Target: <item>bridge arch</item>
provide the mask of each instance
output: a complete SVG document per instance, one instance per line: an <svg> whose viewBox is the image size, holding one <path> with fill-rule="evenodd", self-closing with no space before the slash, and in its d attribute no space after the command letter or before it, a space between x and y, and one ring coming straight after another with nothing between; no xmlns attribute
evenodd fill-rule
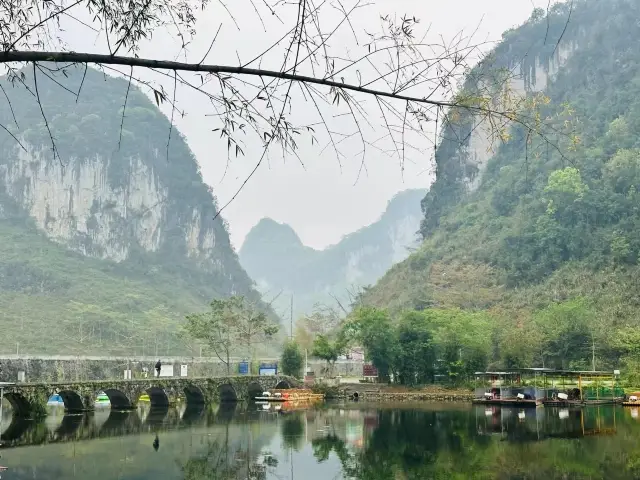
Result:
<svg viewBox="0 0 640 480"><path fill-rule="evenodd" d="M291 389L292 387L291 383L286 379L280 379L282 380L278 381L274 388L277 389Z"/></svg>
<svg viewBox="0 0 640 480"><path fill-rule="evenodd" d="M111 406L111 410L129 410L133 408L133 405L131 400L125 393L120 390L113 388L105 388L104 393L108 396Z"/></svg>
<svg viewBox="0 0 640 480"><path fill-rule="evenodd" d="M247 387L247 391L248 399L250 400L254 400L256 396L261 396L264 391L264 389L262 385L258 382L254 381L249 383Z"/></svg>
<svg viewBox="0 0 640 480"><path fill-rule="evenodd" d="M221 403L238 402L238 396L236 390L230 383L226 383L219 386L217 390L218 397Z"/></svg>
<svg viewBox="0 0 640 480"><path fill-rule="evenodd" d="M85 405L81 396L77 392L70 390L63 390L56 393L62 398L64 403L65 411L72 413L75 413L84 411L87 409Z"/></svg>
<svg viewBox="0 0 640 480"><path fill-rule="evenodd" d="M28 418L32 416L33 412L33 406L26 396L22 395L21 393L8 391L4 393L4 398L8 401L12 408L13 412L13 417Z"/></svg>
<svg viewBox="0 0 640 480"><path fill-rule="evenodd" d="M193 384L189 384L184 387L183 390L186 401L187 406L198 406L206 404L206 398L203 390L199 387Z"/></svg>
<svg viewBox="0 0 640 480"><path fill-rule="evenodd" d="M152 408L168 407L170 404L169 398L165 390L161 387L152 386L146 389L145 392L149 397L151 409Z"/></svg>

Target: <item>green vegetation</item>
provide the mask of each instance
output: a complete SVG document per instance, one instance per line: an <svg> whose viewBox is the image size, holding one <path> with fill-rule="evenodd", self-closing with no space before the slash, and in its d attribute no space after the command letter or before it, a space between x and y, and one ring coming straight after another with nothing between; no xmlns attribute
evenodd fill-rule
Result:
<svg viewBox="0 0 640 480"><path fill-rule="evenodd" d="M386 311L370 307L362 307L355 310L343 327L343 336L364 347L367 358L377 369L381 379L405 385L433 383L437 376L442 376L444 381L451 384L459 384L473 377L473 373L484 368L488 361L491 351L491 319L484 312L467 312L460 310L429 309L420 312L408 310L403 312L395 322Z"/></svg>
<svg viewBox="0 0 640 480"><path fill-rule="evenodd" d="M388 272L377 285L363 293L357 303L387 308L397 327L418 314L433 336L437 317L459 309L469 315L483 316L489 336L483 347L489 365L508 367L518 365L608 369L620 368L628 378L638 380L638 336L634 333L640 326L637 278L640 271L640 138L636 133L640 127L640 54L629 46L629 36L640 33L640 26L634 21L640 14L640 3L618 0L606 3L588 0L576 2L568 25L569 5L554 6L548 20L535 15L523 26L507 33L492 57L474 72L479 73L487 66L514 66L527 56L523 68L529 85L540 79L541 72L557 69L559 50L567 58L540 100L539 114L557 128L557 135L548 144L517 125L509 133L511 140L502 145L482 171L452 141L443 141L437 152L437 179L422 203L424 214L421 230L424 240L420 249ZM480 174L477 189L469 189L469 171ZM463 127L448 125L447 132L470 126L463 121ZM541 66L533 76L535 61ZM562 34L559 48L554 48Z"/></svg>
<svg viewBox="0 0 640 480"><path fill-rule="evenodd" d="M406 190L392 198L378 221L343 237L340 242L320 251L304 246L294 230L288 225L278 223L270 219L262 219L248 234L239 252L240 262L262 290L276 292L283 290L294 295L293 309L296 318L312 313L316 304L335 304L334 295L340 302L349 303L349 292L353 293L359 287L373 283L379 279L392 264L405 258L416 243L420 216L419 202L427 192L423 190ZM290 295L284 293L272 303L283 318L290 314Z"/></svg>
<svg viewBox="0 0 640 480"><path fill-rule="evenodd" d="M0 122L19 137L30 153L26 154L8 134L0 132L0 323L0 352L12 353L156 355L199 353L177 336L185 314L203 309L211 299L239 293L258 303L259 297L232 248L223 219L214 219L217 206L210 190L203 182L198 166L184 139L174 127L167 157L165 153L170 122L140 90L132 86L128 94L121 141L119 146L124 100L127 93L127 80L109 77L89 68L83 81L84 67L78 66L59 71L38 76L38 90L59 154L53 159L49 135L35 97L19 81L15 86L2 78L0 82L12 104L15 120L7 102L0 102ZM144 227L144 211L126 211L91 192L80 191L72 181L69 191L57 191L49 196L66 198L80 208L85 194L94 196L90 218L58 218L58 211L47 210L49 223L66 221L73 226L71 238L62 238L43 232L29 215L28 196L37 191L45 195L46 184L63 181L57 177L61 163L67 175L76 175L82 165L103 164L108 175L95 181L118 193L130 188L132 159L139 159L155 177L138 180L145 185L158 182L166 194L154 252L142 246L136 237ZM200 242L208 231L215 239L215 248L199 256L189 255L185 231L191 226L201 229ZM126 246L129 256L120 262L103 259L108 246ZM33 92L33 76L27 68L22 81ZM59 85L76 92L83 83L78 99ZM98 228L98 219L112 219ZM29 155L30 161L19 163L23 155ZM194 219L196 209L201 215Z"/></svg>
<svg viewBox="0 0 640 480"><path fill-rule="evenodd" d="M278 326L270 322L266 314L258 310L257 306L251 303L245 298L241 296L234 296L227 299L214 299L210 304L210 311L197 314L191 314L186 317L187 321L183 328L185 334L194 340L208 346L218 359L226 365L227 374L231 375L231 358L240 354L248 354L253 362L258 346L262 346L278 332Z"/></svg>
<svg viewBox="0 0 640 480"><path fill-rule="evenodd" d="M280 367L283 374L292 376L298 378L301 376L304 360L301 350L297 343L293 341L286 341L280 361Z"/></svg>

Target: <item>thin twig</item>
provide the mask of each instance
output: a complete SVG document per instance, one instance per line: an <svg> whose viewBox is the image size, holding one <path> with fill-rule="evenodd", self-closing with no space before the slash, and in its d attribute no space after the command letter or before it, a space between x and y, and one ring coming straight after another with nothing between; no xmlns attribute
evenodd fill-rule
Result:
<svg viewBox="0 0 640 480"><path fill-rule="evenodd" d="M52 143L52 148L54 160L57 156L61 165L64 169L64 166L57 151L57 148L45 114L43 108L40 98L39 93L37 81L37 67L36 62L33 62L34 88L36 94L36 98L43 118L49 135Z"/></svg>
<svg viewBox="0 0 640 480"><path fill-rule="evenodd" d="M173 125L175 108L175 104L177 85L177 71L174 70L174 86L172 106L170 122L170 126L168 138L166 148L166 156L168 162L169 160L169 150Z"/></svg>
<svg viewBox="0 0 640 480"><path fill-rule="evenodd" d="M124 120L128 97L132 81L133 67L131 67L128 83L123 106L123 110L121 118L121 123L119 132L118 149L116 150L120 151L122 138Z"/></svg>
<svg viewBox="0 0 640 480"><path fill-rule="evenodd" d="M565 34L570 21L573 9L574 4L573 0L572 0L570 4L570 6L567 20L566 21L562 32L556 44L552 53L552 57L554 55L559 46L561 41Z"/></svg>
<svg viewBox="0 0 640 480"><path fill-rule="evenodd" d="M12 116L15 123L17 128L19 128L18 122L14 112L12 104L1 82L0 83L0 88L2 91L9 105Z"/></svg>
<svg viewBox="0 0 640 480"><path fill-rule="evenodd" d="M212 49L215 42L221 29L222 25L222 22L219 26L217 31L207 51L200 62L197 64L201 65L206 59Z"/></svg>
<svg viewBox="0 0 640 480"><path fill-rule="evenodd" d="M76 95L76 103L78 102L79 96L81 92L86 76L88 68L88 65L85 61L85 67L82 79Z"/></svg>

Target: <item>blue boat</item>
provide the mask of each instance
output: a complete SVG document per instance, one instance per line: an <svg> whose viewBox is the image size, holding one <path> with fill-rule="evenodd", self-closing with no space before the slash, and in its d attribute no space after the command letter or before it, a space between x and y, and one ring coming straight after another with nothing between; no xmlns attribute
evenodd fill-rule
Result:
<svg viewBox="0 0 640 480"><path fill-rule="evenodd" d="M57 394L55 394L50 397L47 403L47 405L53 406L57 406L64 405L64 402L61 396Z"/></svg>

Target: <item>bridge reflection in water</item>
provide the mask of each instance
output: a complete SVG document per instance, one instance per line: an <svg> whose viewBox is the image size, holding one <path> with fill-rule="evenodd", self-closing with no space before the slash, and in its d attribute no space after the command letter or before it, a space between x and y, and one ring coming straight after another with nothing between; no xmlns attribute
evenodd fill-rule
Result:
<svg viewBox="0 0 640 480"><path fill-rule="evenodd" d="M63 414L64 409L59 407L50 408L50 415L39 420L31 420L11 415L10 410L6 410L0 425L0 448L9 448L30 445L71 442L144 433L184 429L194 426L210 426L233 422L238 406L234 403L223 403L217 406L199 405L162 406L140 405L136 410L120 411L105 408L77 414ZM261 417L259 409L257 407L243 411L242 422L254 420L258 421Z"/></svg>

